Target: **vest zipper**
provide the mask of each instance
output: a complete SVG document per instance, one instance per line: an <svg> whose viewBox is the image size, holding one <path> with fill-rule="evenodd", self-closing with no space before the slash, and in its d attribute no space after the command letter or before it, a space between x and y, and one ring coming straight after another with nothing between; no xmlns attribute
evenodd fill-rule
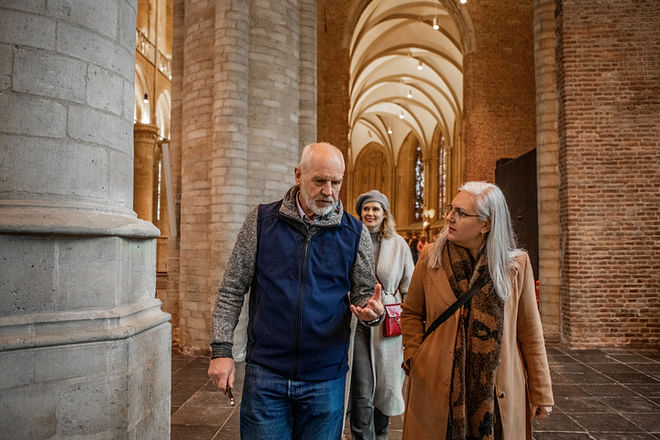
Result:
<svg viewBox="0 0 660 440"><path fill-rule="evenodd" d="M309 226L305 225L305 241L303 257L300 276L298 296L298 318L296 324L296 365L294 375L297 379L300 360L300 348L302 340L302 323L303 319L304 285L307 261L308 251L312 235Z"/></svg>

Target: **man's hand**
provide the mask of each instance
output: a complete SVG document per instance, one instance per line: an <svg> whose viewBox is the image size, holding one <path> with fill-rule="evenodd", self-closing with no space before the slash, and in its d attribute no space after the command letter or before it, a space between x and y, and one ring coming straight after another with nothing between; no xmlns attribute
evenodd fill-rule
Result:
<svg viewBox="0 0 660 440"><path fill-rule="evenodd" d="M216 386L224 391L228 388L233 388L235 376L235 361L231 358L216 358L211 360L208 371L208 375Z"/></svg>
<svg viewBox="0 0 660 440"><path fill-rule="evenodd" d="M363 307L358 307L354 305L350 305L351 310L359 320L366 322L372 321L379 318L384 312L384 307L381 301L381 293L382 287L378 282L374 289L374 295L369 298L366 305Z"/></svg>

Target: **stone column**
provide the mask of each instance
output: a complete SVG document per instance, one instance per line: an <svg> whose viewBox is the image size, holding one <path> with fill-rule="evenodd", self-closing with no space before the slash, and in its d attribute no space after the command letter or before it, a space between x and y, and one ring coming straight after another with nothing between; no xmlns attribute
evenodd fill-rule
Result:
<svg viewBox="0 0 660 440"><path fill-rule="evenodd" d="M134 177L133 208L140 219L153 222L154 188L154 161L156 144L158 137L158 127L149 124L135 123L134 128Z"/></svg>
<svg viewBox="0 0 660 440"><path fill-rule="evenodd" d="M0 211L0 426L14 438L169 438L171 350L169 316L161 311L160 301L155 298L155 238L159 231L150 223L138 220L132 209L133 144L132 140L136 7L136 0L75 1L0 2Z"/></svg>
<svg viewBox="0 0 660 440"><path fill-rule="evenodd" d="M317 98L317 67L316 63L317 49L317 31L316 27L317 15L317 9L316 0L300 0L300 49L299 90L300 97L299 126L299 144L301 149L308 144L318 141L316 130Z"/></svg>
<svg viewBox="0 0 660 440"><path fill-rule="evenodd" d="M560 254L559 197L558 139L557 122L557 92L555 50L555 0L534 0L534 35L536 80L537 186L539 233L538 241L539 247L540 309L546 338L551 341L559 341L559 290L560 282L559 259Z"/></svg>
<svg viewBox="0 0 660 440"><path fill-rule="evenodd" d="M211 313L226 264L246 214L258 204L279 199L294 182L293 169L298 161L302 136L310 143L315 132L315 107L313 92L315 65L315 2L308 0L287 0L272 3L246 2L209 2L205 0L174 0L175 23L182 24L178 31L175 24L172 100L172 147L173 167L180 169L181 180L177 196L180 201L179 238L169 246L169 289L178 292L178 342L185 351L208 354ZM245 319L241 319L235 333L236 358L242 358L241 347L245 346ZM305 23L301 23L301 16L307 17Z"/></svg>

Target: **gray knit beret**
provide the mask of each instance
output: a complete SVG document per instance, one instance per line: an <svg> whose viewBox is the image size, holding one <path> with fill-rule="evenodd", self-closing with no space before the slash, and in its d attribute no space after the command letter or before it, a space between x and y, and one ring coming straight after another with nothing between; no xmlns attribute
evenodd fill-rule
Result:
<svg viewBox="0 0 660 440"><path fill-rule="evenodd" d="M390 207L388 199L385 195L377 190L371 190L362 194L358 198L356 204L356 214L360 215L363 203L375 202L379 202L384 208L384 209L389 211Z"/></svg>

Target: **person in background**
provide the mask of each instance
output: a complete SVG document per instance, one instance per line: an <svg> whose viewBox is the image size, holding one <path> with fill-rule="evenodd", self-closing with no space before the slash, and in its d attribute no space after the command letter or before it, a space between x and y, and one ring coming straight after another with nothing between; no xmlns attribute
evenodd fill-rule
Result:
<svg viewBox="0 0 660 440"><path fill-rule="evenodd" d="M422 236L419 240L417 244L417 252L418 256L421 255L422 252L426 245L428 244L425 236Z"/></svg>
<svg viewBox="0 0 660 440"><path fill-rule="evenodd" d="M418 246L419 240L417 234L418 233L413 233L413 235L412 240L408 243L414 263L416 264L418 259Z"/></svg>
<svg viewBox="0 0 660 440"><path fill-rule="evenodd" d="M339 197L345 166L342 152L327 142L305 146L299 164L294 170L296 185L290 188L282 200L259 206L249 213L239 233L218 293L212 318L211 347L212 354L208 374L219 389L230 391L234 383L235 365L232 356L233 332L238 320L245 294L250 290L246 367L240 413L241 438L265 440L339 440L342 431L351 316L351 312L366 326L378 325L385 313L373 272L373 251L368 229L344 211Z"/></svg>
<svg viewBox="0 0 660 440"><path fill-rule="evenodd" d="M550 415L554 401L540 317L536 302L533 271L527 253L517 248L505 199L498 186L483 182L468 182L460 188L447 212L447 226L432 246L428 246L417 264L402 311L402 330L404 349L404 367L410 376L403 430L403 439L445 438L450 439L502 439L506 440L531 439L531 418L542 420ZM425 333L435 320L457 300L468 293L476 292L469 301L429 334Z"/></svg>
<svg viewBox="0 0 660 440"><path fill-rule="evenodd" d="M402 390L404 375L401 365L403 358L401 336L383 337L382 324L376 327L369 327L359 322L356 327L351 378L350 423L353 440L362 440L387 439L389 417L403 413L404 405ZM401 303L405 297L412 274L414 265L408 244L397 232L387 196L376 190L371 190L359 196L355 207L360 219L369 230L374 250L376 278L382 286L381 296L383 304Z"/></svg>

